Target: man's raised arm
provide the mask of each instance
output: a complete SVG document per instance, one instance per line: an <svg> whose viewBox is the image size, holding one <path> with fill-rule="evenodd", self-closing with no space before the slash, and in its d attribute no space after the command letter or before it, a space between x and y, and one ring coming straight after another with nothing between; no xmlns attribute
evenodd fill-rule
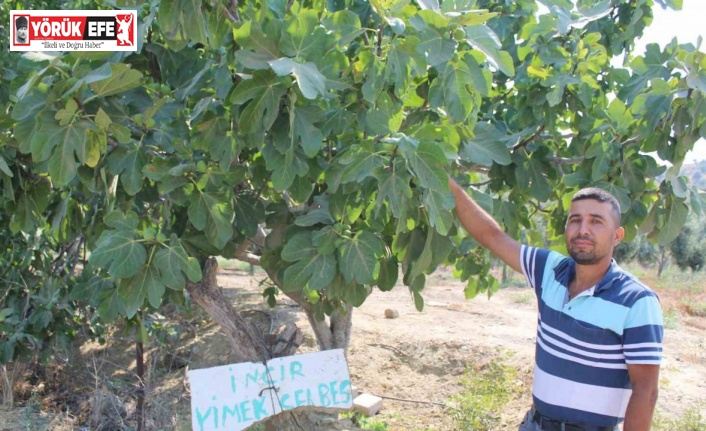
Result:
<svg viewBox="0 0 706 431"><path fill-rule="evenodd" d="M456 212L462 224L468 233L476 239L479 243L485 247L511 267L518 272L522 272L520 264L520 244L504 232L496 221L473 200L453 179L449 178L449 186L454 195L456 203Z"/></svg>

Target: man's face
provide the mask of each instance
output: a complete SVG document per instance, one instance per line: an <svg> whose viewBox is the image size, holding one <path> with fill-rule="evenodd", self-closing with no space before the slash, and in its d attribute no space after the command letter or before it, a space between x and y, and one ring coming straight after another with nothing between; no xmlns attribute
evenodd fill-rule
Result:
<svg viewBox="0 0 706 431"><path fill-rule="evenodd" d="M20 27L16 29L17 35L17 36L19 39L26 40L28 28L26 27Z"/></svg>
<svg viewBox="0 0 706 431"><path fill-rule="evenodd" d="M570 255L578 264L587 265L595 264L606 259L610 260L614 249L624 236L624 231L621 227L617 226L617 222L613 214L611 205L607 202L602 202L592 199L585 199L572 202L565 230L567 249Z"/></svg>

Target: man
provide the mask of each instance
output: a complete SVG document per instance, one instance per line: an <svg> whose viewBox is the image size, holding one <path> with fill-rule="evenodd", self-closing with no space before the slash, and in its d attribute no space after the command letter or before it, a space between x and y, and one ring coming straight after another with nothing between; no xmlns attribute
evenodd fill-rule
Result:
<svg viewBox="0 0 706 431"><path fill-rule="evenodd" d="M28 20L26 16L20 16L15 19L15 25L16 29L15 34L15 44L28 44Z"/></svg>
<svg viewBox="0 0 706 431"><path fill-rule="evenodd" d="M573 196L565 228L566 245L570 258L555 252L522 245L503 232L499 225L453 180L448 181L456 200L456 211L463 226L481 244L518 272L522 272L537 295L539 312L533 392L533 406L520 426L520 431L598 431L619 430L618 425L624 421L623 431L649 431L658 392L659 365L661 361L663 330L662 314L657 295L631 275L620 268L612 258L613 251L625 235L620 223L621 213L618 201L611 194L596 188L582 189Z"/></svg>
<svg viewBox="0 0 706 431"><path fill-rule="evenodd" d="M117 37L120 45L128 45L132 46L129 36L130 24L132 20L132 15L127 14L124 20L116 18L118 25L118 32Z"/></svg>

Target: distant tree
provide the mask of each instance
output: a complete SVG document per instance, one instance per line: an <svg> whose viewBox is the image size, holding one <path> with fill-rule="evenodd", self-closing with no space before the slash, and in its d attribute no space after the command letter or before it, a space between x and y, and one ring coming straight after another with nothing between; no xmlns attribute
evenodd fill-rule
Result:
<svg viewBox="0 0 706 431"><path fill-rule="evenodd" d="M691 185L698 188L702 190L706 190L706 160L699 161L700 162L683 166L681 174L686 177Z"/></svg>
<svg viewBox="0 0 706 431"><path fill-rule="evenodd" d="M636 257L639 263L644 267L650 267L657 263L657 276L660 277L670 260L669 247L662 245L653 243L643 237L642 241L639 244L638 252Z"/></svg>
<svg viewBox="0 0 706 431"><path fill-rule="evenodd" d="M693 272L701 271L706 263L706 228L703 227L706 220L702 217L690 216L677 238L670 244L670 250L675 262L680 269L684 270L689 269Z"/></svg>
<svg viewBox="0 0 706 431"><path fill-rule="evenodd" d="M614 258L619 264L624 264L636 261L643 267L650 268L657 267L657 274L660 278L670 259L669 247L653 243L644 234L639 234L631 241L624 241L619 244L614 251Z"/></svg>
<svg viewBox="0 0 706 431"><path fill-rule="evenodd" d="M622 264L629 263L635 260L638 252L637 237L634 241L630 241L622 242L615 248L613 253L613 257L617 262Z"/></svg>

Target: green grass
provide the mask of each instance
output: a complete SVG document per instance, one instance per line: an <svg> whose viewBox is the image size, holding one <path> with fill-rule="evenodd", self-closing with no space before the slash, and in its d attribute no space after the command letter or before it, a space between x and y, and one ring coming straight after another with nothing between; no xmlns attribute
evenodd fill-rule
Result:
<svg viewBox="0 0 706 431"><path fill-rule="evenodd" d="M341 414L341 418L348 418L352 420L355 425L364 430L377 431L388 431L389 429L387 423L379 419L372 417L366 417L359 413L355 412L347 412Z"/></svg>
<svg viewBox="0 0 706 431"><path fill-rule="evenodd" d="M706 287L706 271L702 271L694 273L690 271L684 271L673 265L669 266L663 273L661 277L657 278L657 268L645 268L634 263L621 266L629 272L644 281L649 280L653 285L649 287L667 290L685 290L691 293L702 293Z"/></svg>
<svg viewBox="0 0 706 431"><path fill-rule="evenodd" d="M235 259L226 259L218 256L217 260L219 268L248 272L252 271L253 274L259 271L263 271L258 267L252 267L249 263L245 262Z"/></svg>
<svg viewBox="0 0 706 431"><path fill-rule="evenodd" d="M675 419L671 419L663 417L660 412L657 412L653 420L653 431L701 431L706 430L706 419L700 412L698 407L694 407L685 411L682 415Z"/></svg>
<svg viewBox="0 0 706 431"><path fill-rule="evenodd" d="M514 293L510 295L509 295L508 299L513 303L518 304L528 304L532 302L535 296L533 293Z"/></svg>
<svg viewBox="0 0 706 431"><path fill-rule="evenodd" d="M664 310L663 316L664 322L664 328L674 330L679 329L680 325L680 317L679 312L673 309Z"/></svg>
<svg viewBox="0 0 706 431"><path fill-rule="evenodd" d="M501 421L501 415L507 404L518 393L515 385L517 373L517 369L507 364L500 358L475 370L469 368L461 379L462 390L460 394L452 398L451 414L456 430L488 431L497 429Z"/></svg>

